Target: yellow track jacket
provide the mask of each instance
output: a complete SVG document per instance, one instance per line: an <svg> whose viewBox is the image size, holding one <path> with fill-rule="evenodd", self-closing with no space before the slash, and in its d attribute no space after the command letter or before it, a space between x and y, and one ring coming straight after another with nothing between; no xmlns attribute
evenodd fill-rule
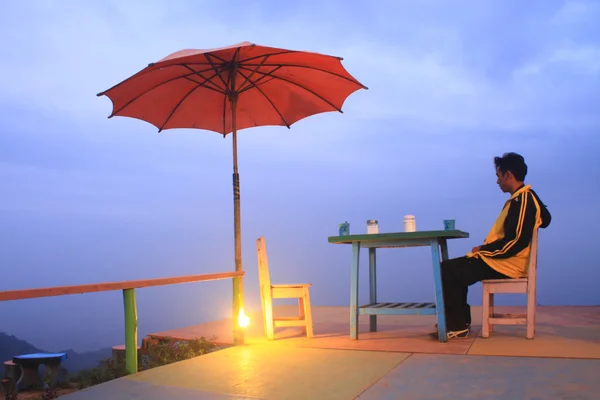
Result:
<svg viewBox="0 0 600 400"><path fill-rule="evenodd" d="M479 251L467 253L467 257L478 257L495 270L511 278L527 277L528 260L531 248L531 239L536 228L545 228L550 224L551 216L545 205L541 201L530 185L523 185L515 192L505 204L501 212Z"/></svg>

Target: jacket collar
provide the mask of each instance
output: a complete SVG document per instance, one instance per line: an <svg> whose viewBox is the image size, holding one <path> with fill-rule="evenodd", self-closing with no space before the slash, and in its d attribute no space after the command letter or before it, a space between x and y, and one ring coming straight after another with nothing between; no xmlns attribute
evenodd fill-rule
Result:
<svg viewBox="0 0 600 400"><path fill-rule="evenodd" d="M521 187L516 190L510 198L509 200L511 200L515 198L524 192L530 190L531 186L532 185L522 185Z"/></svg>

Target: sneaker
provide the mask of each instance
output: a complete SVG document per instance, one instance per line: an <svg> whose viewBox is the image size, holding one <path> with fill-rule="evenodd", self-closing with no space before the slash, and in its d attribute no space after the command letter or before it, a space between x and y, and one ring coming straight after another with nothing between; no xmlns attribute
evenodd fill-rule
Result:
<svg viewBox="0 0 600 400"><path fill-rule="evenodd" d="M467 328L463 330L453 331L448 331L447 334L447 339L450 340L456 338L465 338L469 336L469 328ZM429 334L430 337L439 340L439 335L438 331Z"/></svg>
<svg viewBox="0 0 600 400"><path fill-rule="evenodd" d="M437 322L434 326L434 328L437 332L438 330L438 326ZM471 326L470 322L469 324L466 325L466 327L469 331L471 327Z"/></svg>

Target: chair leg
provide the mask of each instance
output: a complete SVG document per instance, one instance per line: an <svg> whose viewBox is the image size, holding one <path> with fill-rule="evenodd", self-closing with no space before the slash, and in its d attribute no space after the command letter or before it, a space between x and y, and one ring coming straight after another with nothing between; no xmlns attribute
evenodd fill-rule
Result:
<svg viewBox="0 0 600 400"><path fill-rule="evenodd" d="M494 293L490 293L489 296L489 315L492 319L495 313L494 306L495 308L494 302L495 298L495 294ZM493 325L492 323L488 323L488 329L490 333L493 332Z"/></svg>
<svg viewBox="0 0 600 400"><path fill-rule="evenodd" d="M527 328L526 326L527 331L526 335L527 339L533 339L535 332L535 327L536 301L535 296L528 295L527 302Z"/></svg>
<svg viewBox="0 0 600 400"><path fill-rule="evenodd" d="M266 293L264 295L264 309L265 327L266 335L268 340L274 340L274 323L272 303L272 297L270 288L265 288Z"/></svg>
<svg viewBox="0 0 600 400"><path fill-rule="evenodd" d="M304 293L303 299L304 311L304 315L306 326L306 334L308 338L314 337L312 313L310 298L309 287L305 287L303 291Z"/></svg>
<svg viewBox="0 0 600 400"><path fill-rule="evenodd" d="M305 304L304 297L299 297L298 300L299 316L300 318L305 320L306 319L305 314ZM307 333L306 324L302 329L305 334Z"/></svg>
<svg viewBox="0 0 600 400"><path fill-rule="evenodd" d="M481 334L483 338L489 338L490 328L489 320L490 316L490 295L488 286L484 282L482 290L482 329Z"/></svg>

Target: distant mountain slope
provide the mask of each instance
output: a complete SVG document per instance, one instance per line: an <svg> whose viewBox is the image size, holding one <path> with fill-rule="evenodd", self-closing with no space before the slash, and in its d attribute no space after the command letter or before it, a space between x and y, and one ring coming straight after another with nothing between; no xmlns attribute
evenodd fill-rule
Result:
<svg viewBox="0 0 600 400"><path fill-rule="evenodd" d="M11 360L15 355L40 352L44 351L37 348L31 344L25 341L19 339L14 336L10 336L4 333L0 333L0 362Z"/></svg>
<svg viewBox="0 0 600 400"><path fill-rule="evenodd" d="M99 361L111 356L111 348L105 348L95 351L82 353L78 353L72 350L62 350L68 353L68 359L62 364L70 373L74 373L82 369L92 368L97 366ZM38 348L31 344L14 336L0 332L0 363L10 360L15 356L21 354L43 352L47 351Z"/></svg>
<svg viewBox="0 0 600 400"><path fill-rule="evenodd" d="M65 351L68 355L68 359L65 361L64 366L70 373L74 373L79 371L83 369L93 368L98 366L99 361L111 357L112 353L112 348L104 348L99 350L82 353L78 353L70 349Z"/></svg>

